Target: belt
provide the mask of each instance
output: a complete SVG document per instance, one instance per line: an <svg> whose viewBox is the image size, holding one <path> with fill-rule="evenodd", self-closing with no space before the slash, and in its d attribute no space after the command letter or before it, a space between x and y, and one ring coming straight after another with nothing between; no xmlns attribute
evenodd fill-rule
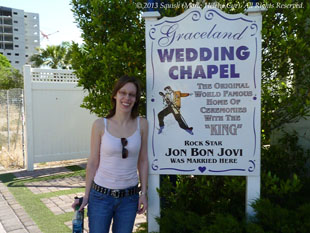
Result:
<svg viewBox="0 0 310 233"><path fill-rule="evenodd" d="M126 189L109 189L96 184L94 181L92 184L92 187L94 190L104 194L112 196L115 198L122 198L122 197L134 195L139 193L139 190L138 185L134 187Z"/></svg>

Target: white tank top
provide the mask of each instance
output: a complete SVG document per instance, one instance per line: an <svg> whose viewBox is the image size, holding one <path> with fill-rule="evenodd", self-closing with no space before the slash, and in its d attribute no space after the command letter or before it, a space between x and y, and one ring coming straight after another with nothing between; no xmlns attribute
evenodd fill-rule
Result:
<svg viewBox="0 0 310 233"><path fill-rule="evenodd" d="M128 151L128 157L124 159L122 157L122 148L121 139L110 134L107 129L107 120L108 119L104 118L105 130L103 135L101 139L100 152L100 160L99 165L94 178L94 182L99 185L111 189L124 189L138 184L137 166L141 143L140 126L139 117L137 117L137 129L132 135L126 138L128 142L126 147Z"/></svg>

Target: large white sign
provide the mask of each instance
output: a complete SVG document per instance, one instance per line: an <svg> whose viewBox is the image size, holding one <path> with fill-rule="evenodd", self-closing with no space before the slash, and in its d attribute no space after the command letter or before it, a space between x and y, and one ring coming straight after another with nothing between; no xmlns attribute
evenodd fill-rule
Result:
<svg viewBox="0 0 310 233"><path fill-rule="evenodd" d="M169 18L165 17L157 21L146 21L147 82L147 113L150 124L149 149L150 174L186 174L258 176L260 171L260 146L261 52L261 23L255 21L255 17L251 17L241 14L229 15L215 8L192 8L177 17Z"/></svg>

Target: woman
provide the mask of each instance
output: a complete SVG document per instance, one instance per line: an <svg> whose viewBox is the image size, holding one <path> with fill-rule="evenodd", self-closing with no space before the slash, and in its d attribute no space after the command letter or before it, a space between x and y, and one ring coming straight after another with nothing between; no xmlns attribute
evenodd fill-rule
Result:
<svg viewBox="0 0 310 233"><path fill-rule="evenodd" d="M136 213L143 214L147 208L147 200L146 193L147 189L148 171L147 144L148 124L146 119L138 117L138 107L140 99L140 86L137 80L133 77L123 76L117 82L113 90L111 99L113 107L106 118L97 119L93 124L91 136L91 153L87 163L85 195L80 210L88 204L89 229L91 233L108 233L113 218L112 233L131 233L135 222ZM137 169L139 172L141 190L140 195L138 189L138 178ZM77 204L74 202L73 207Z"/></svg>

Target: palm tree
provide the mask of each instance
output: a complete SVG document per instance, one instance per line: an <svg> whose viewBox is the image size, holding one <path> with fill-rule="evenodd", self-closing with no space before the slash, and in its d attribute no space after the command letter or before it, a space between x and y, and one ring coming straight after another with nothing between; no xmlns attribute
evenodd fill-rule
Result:
<svg viewBox="0 0 310 233"><path fill-rule="evenodd" d="M33 55L30 57L30 61L33 62L33 67L48 66L54 69L71 69L71 46L69 42L62 42L62 44L58 45L49 45L45 48L47 49L38 48L38 53Z"/></svg>

